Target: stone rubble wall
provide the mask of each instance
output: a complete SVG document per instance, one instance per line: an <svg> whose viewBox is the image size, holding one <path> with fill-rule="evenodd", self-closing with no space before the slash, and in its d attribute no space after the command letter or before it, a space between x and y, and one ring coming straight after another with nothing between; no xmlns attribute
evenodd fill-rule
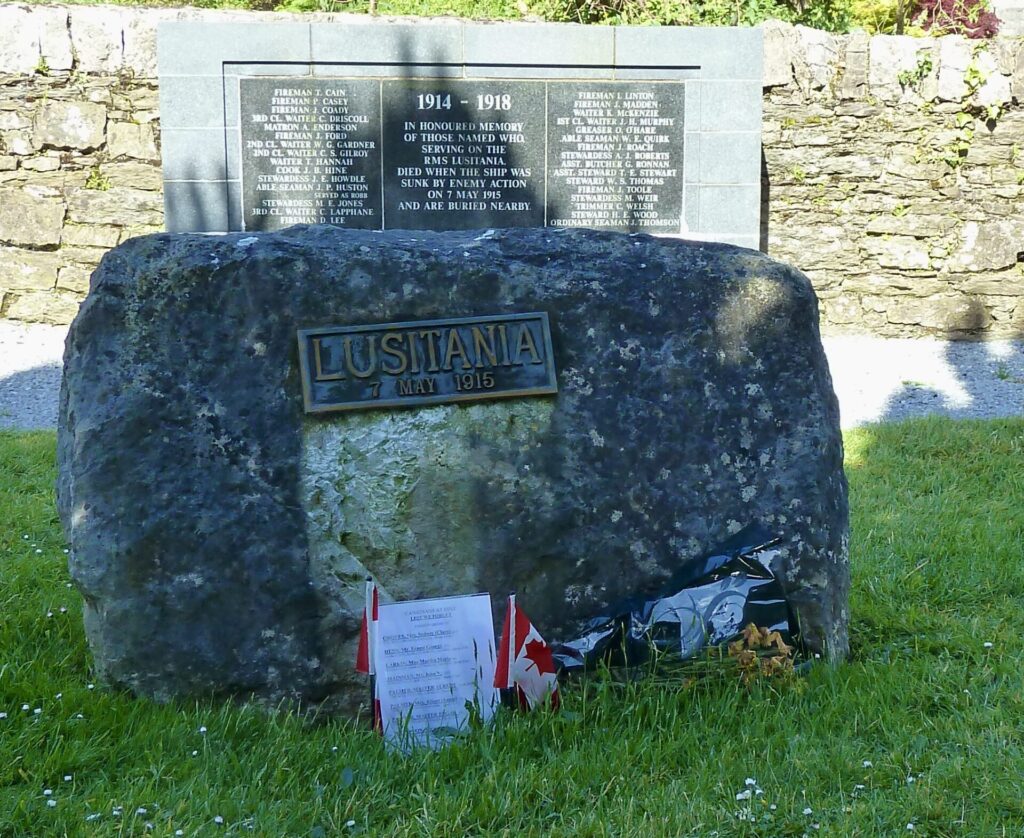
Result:
<svg viewBox="0 0 1024 838"><path fill-rule="evenodd" d="M810 29L772 22L765 27L764 153L762 239L772 256L796 265L810 276L820 298L824 331L867 332L890 336L1016 337L1024 335L1024 37L978 42L951 35L936 39L856 34L840 37Z"/></svg>
<svg viewBox="0 0 1024 838"><path fill-rule="evenodd" d="M1005 37L978 43L954 36L932 39L856 34L840 36L772 21L765 25L762 248L808 273L819 293L825 332L868 332L890 336L1010 337L1024 335L1024 37ZM0 5L0 318L53 323L69 323L87 290L89 274L105 251L129 237L163 228L155 38L156 22L173 19L279 20L290 16L262 13L90 6L77 7ZM343 21L345 14L302 17Z"/></svg>

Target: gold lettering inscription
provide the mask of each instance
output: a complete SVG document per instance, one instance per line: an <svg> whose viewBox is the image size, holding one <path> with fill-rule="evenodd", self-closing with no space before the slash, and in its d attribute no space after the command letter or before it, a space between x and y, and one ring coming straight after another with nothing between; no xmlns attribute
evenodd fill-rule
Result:
<svg viewBox="0 0 1024 838"><path fill-rule="evenodd" d="M433 338L440 338L442 331L435 329L423 330L419 332L420 337L426 342L428 353L428 358L429 364L427 368L427 372L435 372L439 371L436 348Z"/></svg>
<svg viewBox="0 0 1024 838"><path fill-rule="evenodd" d="M381 339L381 350L383 354L391 358L396 358L399 362L397 366L388 366L382 363L382 371L389 374L395 375L399 375L406 371L408 367L408 358L402 347L402 335L397 332L387 332ZM398 344L393 347L392 344Z"/></svg>
<svg viewBox="0 0 1024 838"><path fill-rule="evenodd" d="M498 325L498 330L501 344L502 354L502 358L501 365L506 367L512 365L510 358L507 330L507 325L503 323Z"/></svg>
<svg viewBox="0 0 1024 838"><path fill-rule="evenodd" d="M532 359L529 363L538 364L542 363L531 331L527 324L522 324L520 333L516 348L516 356L515 365L522 365L520 358L524 350L529 353Z"/></svg>
<svg viewBox="0 0 1024 838"><path fill-rule="evenodd" d="M397 391L399 396L416 396L436 394L436 379L432 377L412 379L399 379Z"/></svg>
<svg viewBox="0 0 1024 838"><path fill-rule="evenodd" d="M410 364L410 372L414 374L420 372L419 363L416 346L415 333L409 331L408 337Z"/></svg>
<svg viewBox="0 0 1024 838"><path fill-rule="evenodd" d="M495 337L494 333L495 327L493 324L485 326L489 336L485 339L480 327L475 326L471 328L471 333L473 338L474 352L476 359L476 367L479 368L485 366L484 359L485 355L488 362L488 365L492 367L497 365L497 355L495 345Z"/></svg>
<svg viewBox="0 0 1024 838"><path fill-rule="evenodd" d="M304 403L308 413L402 406L557 393L548 317L545 313L525 314L514 313L366 325L338 326L297 331Z"/></svg>
<svg viewBox="0 0 1024 838"><path fill-rule="evenodd" d="M357 369L354 362L352 348L352 337L344 337L344 346L345 360L348 371L353 375L359 378L366 378L372 375L376 367L377 360L376 345L377 335L370 335L367 341L368 351L368 366L363 370Z"/></svg>
<svg viewBox="0 0 1024 838"><path fill-rule="evenodd" d="M313 338L314 358L315 380L320 381L341 380L345 378L344 374L341 372L324 373L321 356L321 338Z"/></svg>
<svg viewBox="0 0 1024 838"><path fill-rule="evenodd" d="M452 370L452 358L457 355L462 357L462 369L471 369L472 365L467 357L466 348L456 327L449 329L444 361L441 367L442 370Z"/></svg>

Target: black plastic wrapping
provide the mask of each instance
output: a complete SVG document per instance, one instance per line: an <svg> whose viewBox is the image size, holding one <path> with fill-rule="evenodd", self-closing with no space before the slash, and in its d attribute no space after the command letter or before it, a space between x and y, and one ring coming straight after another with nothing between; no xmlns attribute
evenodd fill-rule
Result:
<svg viewBox="0 0 1024 838"><path fill-rule="evenodd" d="M570 640L552 644L553 659L561 674L591 670L602 662L610 666L634 666L648 661L654 650L683 659L695 658L708 648L725 644L735 640L749 623L778 632L787 644L791 644L796 634L796 625L783 588L769 567L780 539L756 524L746 527L706 557L690 563L665 586L663 593L646 597L638 596L612 605L604 613L589 620L580 635Z"/></svg>

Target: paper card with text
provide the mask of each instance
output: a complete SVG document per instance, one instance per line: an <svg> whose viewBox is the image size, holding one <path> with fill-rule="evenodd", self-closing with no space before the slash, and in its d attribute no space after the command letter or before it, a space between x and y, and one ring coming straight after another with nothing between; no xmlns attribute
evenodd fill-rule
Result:
<svg viewBox="0 0 1024 838"><path fill-rule="evenodd" d="M385 739L404 748L414 746L439 747L468 725L473 711L484 723L491 718L499 701L499 694L493 685L496 660L495 643L490 595L483 594L380 604L376 655L381 717Z"/></svg>

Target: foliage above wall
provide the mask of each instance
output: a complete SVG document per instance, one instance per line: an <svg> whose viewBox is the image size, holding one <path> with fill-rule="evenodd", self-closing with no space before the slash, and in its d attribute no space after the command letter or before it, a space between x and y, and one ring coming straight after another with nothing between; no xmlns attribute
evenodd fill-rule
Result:
<svg viewBox="0 0 1024 838"><path fill-rule="evenodd" d="M107 0L115 5L268 11L335 13L375 13L383 15L454 16L472 19L506 20L527 18L593 24L666 25L756 25L771 18L838 33L863 30L871 34L894 34L927 35L960 34L972 38L990 38L998 32L999 19L990 11L987 0L143 0ZM80 0L84 5L93 5L89 0Z"/></svg>

